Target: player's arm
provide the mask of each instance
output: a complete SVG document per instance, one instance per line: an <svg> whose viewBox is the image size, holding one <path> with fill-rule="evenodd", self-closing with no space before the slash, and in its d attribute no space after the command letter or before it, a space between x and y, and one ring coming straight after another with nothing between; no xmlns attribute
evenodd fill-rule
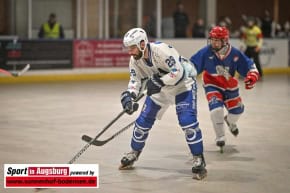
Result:
<svg viewBox="0 0 290 193"><path fill-rule="evenodd" d="M134 113L134 112L138 110L138 103L134 103L134 100L138 95L140 91L142 84L140 76L137 69L134 67L133 60L130 60L129 68L130 72L130 79L129 81L127 90L123 91L121 94L121 102L122 106L126 113L130 114L130 115Z"/></svg>
<svg viewBox="0 0 290 193"><path fill-rule="evenodd" d="M194 78L197 76L197 71L195 65L192 63L191 62L189 59L182 57L181 58L181 64L183 68L185 73L185 77L189 77Z"/></svg>
<svg viewBox="0 0 290 193"><path fill-rule="evenodd" d="M197 74L198 75L203 72L204 68L204 60L203 62L204 58L203 60L204 53L203 55L204 51L202 50L199 51L193 55L191 56L190 61L194 66L196 70Z"/></svg>
<svg viewBox="0 0 290 193"><path fill-rule="evenodd" d="M246 90L247 89L250 89L254 87L255 85L255 84L259 78L259 73L254 62L252 60L242 53L240 53L239 63L238 66L237 70L239 74L240 74L244 77L245 77L244 81Z"/></svg>
<svg viewBox="0 0 290 193"><path fill-rule="evenodd" d="M142 76L138 69L137 67L136 69L136 65L132 64L135 62L133 60L132 63L131 61L129 65L130 75L130 79L129 81L127 90L131 93L134 93L134 95L138 96L139 92L141 91L142 85Z"/></svg>
<svg viewBox="0 0 290 193"><path fill-rule="evenodd" d="M252 63L251 67L250 65L250 70L248 71L246 76L244 80L246 90L247 89L252 89L255 85L255 84L259 78L259 73L254 63Z"/></svg>

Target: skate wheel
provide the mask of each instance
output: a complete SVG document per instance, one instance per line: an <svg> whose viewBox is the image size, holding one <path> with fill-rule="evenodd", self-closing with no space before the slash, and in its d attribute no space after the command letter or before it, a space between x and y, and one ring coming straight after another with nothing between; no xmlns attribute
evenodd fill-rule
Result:
<svg viewBox="0 0 290 193"><path fill-rule="evenodd" d="M239 133L239 130L237 129L233 131L231 131L234 136L237 137Z"/></svg>
<svg viewBox="0 0 290 193"><path fill-rule="evenodd" d="M126 166L120 165L119 168L119 170L131 170L135 168L131 165Z"/></svg>
<svg viewBox="0 0 290 193"><path fill-rule="evenodd" d="M224 150L222 146L220 149L220 153L223 154L224 152Z"/></svg>
<svg viewBox="0 0 290 193"><path fill-rule="evenodd" d="M48 189L46 188L35 188L35 192L39 192L40 191Z"/></svg>
<svg viewBox="0 0 290 193"><path fill-rule="evenodd" d="M200 180L204 179L207 175L207 170L206 169L200 173L194 173L193 177L192 178L196 180Z"/></svg>

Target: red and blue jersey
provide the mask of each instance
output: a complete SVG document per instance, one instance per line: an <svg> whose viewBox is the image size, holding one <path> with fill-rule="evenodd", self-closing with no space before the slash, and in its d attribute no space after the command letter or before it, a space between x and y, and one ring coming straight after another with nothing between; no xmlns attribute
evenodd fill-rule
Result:
<svg viewBox="0 0 290 193"><path fill-rule="evenodd" d="M189 59L194 65L196 69L198 74L203 72L203 78L204 86L211 86L216 87L222 90L233 90L238 88L238 81L234 76L237 71L241 76L245 77L249 71L257 71L256 67L253 61L249 58L243 53L237 49L229 45L228 49L225 54L222 58L218 53L213 51L210 46L206 46L200 50Z"/></svg>

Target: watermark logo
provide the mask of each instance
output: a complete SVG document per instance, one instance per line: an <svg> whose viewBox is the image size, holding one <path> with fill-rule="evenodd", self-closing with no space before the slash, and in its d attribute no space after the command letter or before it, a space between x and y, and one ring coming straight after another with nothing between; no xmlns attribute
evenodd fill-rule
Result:
<svg viewBox="0 0 290 193"><path fill-rule="evenodd" d="M99 188L99 168L98 164L4 164L4 188Z"/></svg>

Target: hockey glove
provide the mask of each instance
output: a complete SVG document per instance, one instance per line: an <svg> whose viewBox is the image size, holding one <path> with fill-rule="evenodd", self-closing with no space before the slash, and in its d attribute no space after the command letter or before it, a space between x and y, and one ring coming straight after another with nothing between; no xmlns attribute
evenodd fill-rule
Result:
<svg viewBox="0 0 290 193"><path fill-rule="evenodd" d="M244 80L246 90L247 89L252 89L255 85L256 81L259 79L259 75L258 72L256 72L250 71L249 73L248 71L246 78Z"/></svg>
<svg viewBox="0 0 290 193"><path fill-rule="evenodd" d="M121 100L122 106L126 113L130 115L134 113L136 111L137 111L139 106L138 103L134 103L134 101L132 101L136 98L135 94L132 93L132 94L128 91L126 91L121 94Z"/></svg>
<svg viewBox="0 0 290 193"><path fill-rule="evenodd" d="M148 80L147 85L147 95L152 96L150 95L158 93L160 92L162 87L165 86L165 85L158 75L157 74L153 74L153 76Z"/></svg>

